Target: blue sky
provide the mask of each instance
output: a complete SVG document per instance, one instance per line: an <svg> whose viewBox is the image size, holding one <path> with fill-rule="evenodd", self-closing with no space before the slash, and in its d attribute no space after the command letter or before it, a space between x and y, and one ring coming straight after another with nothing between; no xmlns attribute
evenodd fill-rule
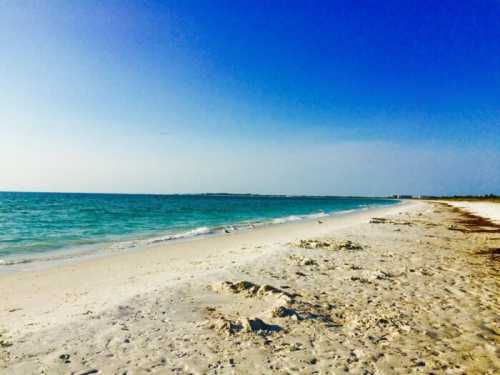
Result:
<svg viewBox="0 0 500 375"><path fill-rule="evenodd" d="M359 1L304 2L198 1L79 1L9 1L0 3L0 148L1 190L148 192L196 192L217 191L303 194L389 194L395 192L434 194L500 193L500 2L496 1Z"/></svg>

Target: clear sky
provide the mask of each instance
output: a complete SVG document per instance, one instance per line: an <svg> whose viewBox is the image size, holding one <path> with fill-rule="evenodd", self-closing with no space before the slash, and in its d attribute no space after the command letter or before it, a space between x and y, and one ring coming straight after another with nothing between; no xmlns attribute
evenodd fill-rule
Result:
<svg viewBox="0 0 500 375"><path fill-rule="evenodd" d="M18 1L0 1L0 190L181 193L186 192L242 192L300 194L380 195L396 193L435 194L500 194L500 1L162 1Z"/></svg>

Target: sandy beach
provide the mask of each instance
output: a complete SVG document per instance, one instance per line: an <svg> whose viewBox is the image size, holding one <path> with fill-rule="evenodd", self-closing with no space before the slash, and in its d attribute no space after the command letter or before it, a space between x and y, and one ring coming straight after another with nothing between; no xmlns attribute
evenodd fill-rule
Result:
<svg viewBox="0 0 500 375"><path fill-rule="evenodd" d="M47 269L0 275L0 372L7 374L258 374L262 373L333 374L497 374L500 370L499 350L500 336L499 270L500 226L491 222L478 224L455 207L436 202L408 201L400 205L306 221L259 228L248 231L157 246L137 251L61 265Z"/></svg>
<svg viewBox="0 0 500 375"><path fill-rule="evenodd" d="M496 224L500 224L500 203L485 202L463 201L447 201L446 203L453 207L457 207L473 214L490 219Z"/></svg>

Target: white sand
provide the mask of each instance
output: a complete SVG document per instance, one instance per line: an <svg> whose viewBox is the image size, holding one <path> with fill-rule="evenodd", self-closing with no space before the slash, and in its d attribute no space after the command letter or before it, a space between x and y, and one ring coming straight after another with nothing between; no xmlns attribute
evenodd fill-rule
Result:
<svg viewBox="0 0 500 375"><path fill-rule="evenodd" d="M445 203L449 204L449 205L463 209L473 214L489 219L495 223L500 224L500 203L486 202L457 201L446 201Z"/></svg>
<svg viewBox="0 0 500 375"><path fill-rule="evenodd" d="M51 269L0 275L0 374L91 374L140 374L144 373L179 374L225 374L285 373L362 374L458 373L493 374L500 370L498 353L500 312L497 262L473 253L486 247L499 247L498 235L486 233L468 234L447 229L458 215L443 206L420 202L409 202L402 205L322 219L323 223L315 221L293 223L155 247L135 252L63 265ZM378 225L367 222L373 216L389 218ZM290 243L317 237L321 242ZM255 331L260 320L268 324ZM252 283L227 284L244 280Z"/></svg>
<svg viewBox="0 0 500 375"><path fill-rule="evenodd" d="M134 296L154 289L192 279L207 277L215 271L229 267L236 261L241 262L253 261L262 257L263 249L273 248L304 237L323 236L361 221L366 221L380 213L392 213L401 211L401 206L387 208L380 208L321 219L321 225L315 220L264 227L249 231L232 233L224 236L207 238L196 238L186 242L164 243L137 251L60 266L46 270L0 275L0 286L6 286L2 293L2 307L22 308L25 313L9 324L11 330L22 327L26 330L25 319L31 322L29 330L37 330L39 326L46 327L54 323L64 323L72 319L72 314L87 309L97 312L118 304ZM3 311L0 311L0 321L4 320ZM36 316L27 315L28 311Z"/></svg>

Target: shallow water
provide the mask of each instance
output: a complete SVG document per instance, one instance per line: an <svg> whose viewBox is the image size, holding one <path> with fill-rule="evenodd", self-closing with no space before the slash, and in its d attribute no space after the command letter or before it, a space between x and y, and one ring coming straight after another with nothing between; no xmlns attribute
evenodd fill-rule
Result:
<svg viewBox="0 0 500 375"><path fill-rule="evenodd" d="M319 217L335 213L371 207L395 204L397 200L370 198L303 197L236 195L153 195L97 194L65 193L28 193L0 192L0 264L7 265L29 261L41 255L62 254L69 250L92 248L95 244L105 245L115 249L134 247L139 243L147 244L221 232L232 231L259 225L299 220L311 217Z"/></svg>

